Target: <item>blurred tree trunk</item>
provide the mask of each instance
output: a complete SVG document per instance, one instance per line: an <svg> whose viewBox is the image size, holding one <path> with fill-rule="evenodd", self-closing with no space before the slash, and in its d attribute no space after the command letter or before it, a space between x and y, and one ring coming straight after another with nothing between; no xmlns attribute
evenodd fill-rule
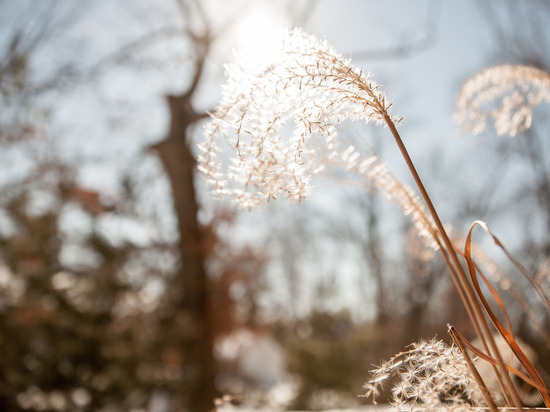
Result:
<svg viewBox="0 0 550 412"><path fill-rule="evenodd" d="M365 199L364 209L366 216L366 228L367 236L363 247L366 258L367 257L371 273L375 280L377 285L376 306L377 310L376 321L378 325L383 325L390 319L390 312L384 277L384 272L383 253L381 249L382 241L379 230L379 223L380 213L378 208L379 198L376 198L374 194L369 194Z"/></svg>
<svg viewBox="0 0 550 412"><path fill-rule="evenodd" d="M176 312L183 316L190 330L183 331L181 347L183 366L184 399L183 404L184 410L201 412L211 410L216 392L214 382L216 374L215 362L213 356L213 334L211 328L208 282L205 266L206 255L203 246L203 233L198 221L198 210L194 182L195 161L192 155L187 138L189 127L205 115L195 112L190 103L192 94L189 90L186 94L168 97L171 119L170 129L166 138L154 147L159 155L169 179L173 193L174 208L178 219L179 243L181 258L181 264L173 293Z"/></svg>

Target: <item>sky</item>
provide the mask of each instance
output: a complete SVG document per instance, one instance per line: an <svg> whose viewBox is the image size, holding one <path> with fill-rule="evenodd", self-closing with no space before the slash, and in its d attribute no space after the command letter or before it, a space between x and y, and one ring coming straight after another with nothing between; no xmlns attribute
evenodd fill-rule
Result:
<svg viewBox="0 0 550 412"><path fill-rule="evenodd" d="M313 31L324 34L333 45L345 55L349 54L354 62L372 75L386 90L388 98L394 101L394 112L404 119L400 126L412 151L421 150L425 144L443 141L449 144L460 145L464 142L457 138L452 116L455 95L462 81L486 66L488 62L487 55L491 52L492 38L475 1L446 2L434 0L414 1L393 1L384 2L354 1L338 2L338 6L345 4L340 11L335 2L321 1L308 24ZM398 47L407 42L426 46L411 50L409 55L398 58L368 59L368 50ZM354 59L354 55L362 51L365 58ZM421 43L428 36L428 42Z"/></svg>

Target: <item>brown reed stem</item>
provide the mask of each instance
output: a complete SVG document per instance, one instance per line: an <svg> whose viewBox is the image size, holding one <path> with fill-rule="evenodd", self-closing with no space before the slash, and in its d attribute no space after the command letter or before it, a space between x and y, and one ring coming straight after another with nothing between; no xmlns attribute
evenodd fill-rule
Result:
<svg viewBox="0 0 550 412"><path fill-rule="evenodd" d="M462 344L460 340L456 335L456 331L453 326L449 325L448 331L464 358L467 364L469 369L481 390L482 395L489 406L492 412L497 412L498 410L495 402L481 376L476 368L467 351Z"/></svg>
<svg viewBox="0 0 550 412"><path fill-rule="evenodd" d="M495 369L497 377L502 376L504 379L504 384L500 386L508 404L513 405L520 410L522 409L522 403L518 394L504 365L502 357L497 347L478 299L473 289L455 250L455 246L450 239L415 167L403 141L396 128L394 123L388 115L384 115L384 119L394 138L432 217L432 218L446 249L452 265L449 265L449 261L446 257L446 262L451 272L452 277L467 311L471 321L478 335L484 344L488 352L492 353L497 362L500 373Z"/></svg>

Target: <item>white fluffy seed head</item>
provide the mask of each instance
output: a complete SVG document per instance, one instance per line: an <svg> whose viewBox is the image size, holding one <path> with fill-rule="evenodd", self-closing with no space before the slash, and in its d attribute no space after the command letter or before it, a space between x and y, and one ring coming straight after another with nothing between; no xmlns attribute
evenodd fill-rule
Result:
<svg viewBox="0 0 550 412"><path fill-rule="evenodd" d="M474 134L481 134L486 128L488 123L492 123L498 135L514 136L531 127L534 109L543 102L550 103L550 73L536 68L520 65L501 65L487 68L471 77L464 83L457 96L455 107L454 120L461 129Z"/></svg>
<svg viewBox="0 0 550 412"><path fill-rule="evenodd" d="M205 130L205 142L200 145L199 169L219 194L233 197L241 206L250 207L264 203L281 195L292 201L298 201L310 195L312 177L323 170L327 161L338 159L355 166L359 158L352 148L342 151L335 126L346 119L382 122L388 114L389 104L375 83L339 55L325 42L298 29L283 32L280 48L275 52L271 61L263 60L262 64L250 64L245 53L237 51L231 64L226 67L226 79L221 100ZM225 166L218 156L224 141L233 153L233 160Z"/></svg>
<svg viewBox="0 0 550 412"><path fill-rule="evenodd" d="M251 208L268 202L279 197L285 197L291 201L300 201L310 195L312 178L321 172L329 174L344 170L350 175L362 180L363 187L378 193L399 205L405 214L410 216L429 247L437 248L436 231L431 219L416 194L392 175L385 164L365 144L351 145L337 134L337 125L346 120L382 123L388 120L399 122L387 112L391 106L376 84L335 51L325 42L298 29L283 32L280 45L271 60L251 61L243 51L237 51L231 64L226 67L226 79L221 100L209 123L205 127L205 140L200 146L199 169L218 194L232 198L242 207ZM224 149L229 151L229 161L222 161Z"/></svg>
<svg viewBox="0 0 550 412"><path fill-rule="evenodd" d="M453 409L460 408L468 408L482 405L483 399L482 394L470 372L466 363L457 347L448 345L443 342L434 339L412 344L409 350L398 354L378 368L371 372L373 377L363 386L366 391L365 396L374 398L380 392L384 383L392 382L392 403L396 408L401 409L406 405L427 408L435 408L448 407Z"/></svg>

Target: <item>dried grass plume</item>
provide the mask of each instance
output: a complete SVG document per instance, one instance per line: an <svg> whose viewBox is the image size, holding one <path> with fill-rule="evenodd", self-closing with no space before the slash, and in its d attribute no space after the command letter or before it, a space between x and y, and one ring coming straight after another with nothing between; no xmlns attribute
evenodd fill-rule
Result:
<svg viewBox="0 0 550 412"><path fill-rule="evenodd" d="M335 126L346 119L382 122L391 105L379 90L379 86L332 49L327 43L298 29L283 32L280 49L274 52L271 61L258 65L240 51L236 52L233 62L226 67L226 80L222 98L206 129L204 143L200 145L199 168L220 194L232 197L242 206L249 207L261 204L282 195L293 201L298 201L308 196L312 177L322 171L331 162L341 163L358 160L353 147L341 149ZM224 166L219 154L224 140L235 155L228 166Z"/></svg>
<svg viewBox="0 0 550 412"><path fill-rule="evenodd" d="M433 223L419 198L410 187L396 179L376 154L362 142L353 145L338 136L337 125L348 120L382 123L400 121L389 114L390 104L377 84L334 50L324 41L299 29L282 32L280 47L273 55L270 61L259 62L241 50L237 50L232 63L226 67L226 79L221 100L205 130L205 141L199 145L199 169L218 194L232 198L242 207L251 208L282 196L292 201L299 201L310 195L312 178L322 172L334 176L344 169L348 174L348 182L377 193L397 204L413 221L428 246L437 248Z"/></svg>
<svg viewBox="0 0 550 412"><path fill-rule="evenodd" d="M456 100L454 120L461 129L474 134L480 134L485 130L488 123L492 122L496 131L500 135L508 135L513 136L530 128L533 120L533 110L543 102L550 103L550 73L536 68L520 65L500 65L487 68L471 77L464 83L459 92Z"/></svg>
<svg viewBox="0 0 550 412"><path fill-rule="evenodd" d="M376 396L381 392L383 385L392 382L392 405L396 408L400 409L407 405L412 407L417 406L426 408L457 407L467 408L483 404L483 397L462 355L456 346L450 346L441 341L434 339L411 344L409 350L399 353L379 367L371 372L373 377L364 385L365 397L371 397L376 405Z"/></svg>

